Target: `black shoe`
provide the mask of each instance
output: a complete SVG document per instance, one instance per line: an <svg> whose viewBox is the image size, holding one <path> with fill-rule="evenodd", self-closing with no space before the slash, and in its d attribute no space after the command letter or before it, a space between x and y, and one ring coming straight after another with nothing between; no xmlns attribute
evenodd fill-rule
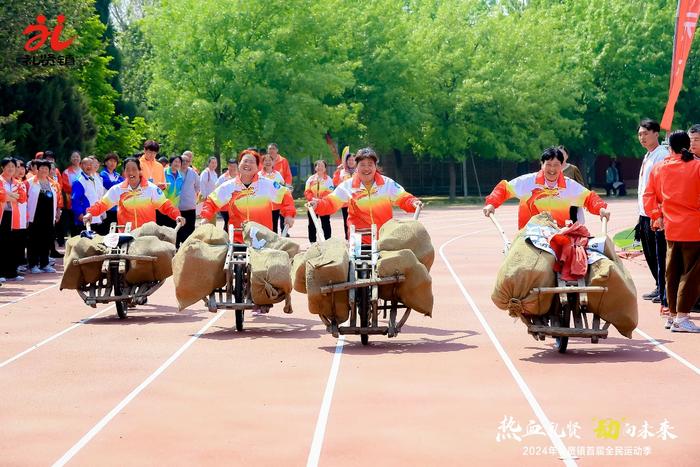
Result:
<svg viewBox="0 0 700 467"><path fill-rule="evenodd" d="M645 300L651 300L659 296L659 292L657 287L656 289L653 290L653 291L643 295L642 298Z"/></svg>
<svg viewBox="0 0 700 467"><path fill-rule="evenodd" d="M53 250L50 254L49 256L52 258L63 258L64 256L65 255L55 250Z"/></svg>
<svg viewBox="0 0 700 467"><path fill-rule="evenodd" d="M659 296L658 295L652 299L652 303L659 304L661 303L661 300Z"/></svg>
<svg viewBox="0 0 700 467"><path fill-rule="evenodd" d="M690 312L700 313L700 302L698 302L695 306L691 308Z"/></svg>

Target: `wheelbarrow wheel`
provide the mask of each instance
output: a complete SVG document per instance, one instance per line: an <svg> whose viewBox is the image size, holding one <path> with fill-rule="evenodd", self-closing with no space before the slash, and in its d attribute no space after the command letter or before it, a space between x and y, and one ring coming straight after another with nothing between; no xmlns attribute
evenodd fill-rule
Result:
<svg viewBox="0 0 700 467"><path fill-rule="evenodd" d="M561 337L555 337L555 343L554 348L560 353L564 354L567 350L569 338L568 336L563 336ZM571 312L568 305L562 307L560 313L561 313L560 318L561 327L566 327L567 329L570 325Z"/></svg>
<svg viewBox="0 0 700 467"><path fill-rule="evenodd" d="M244 299L243 295L244 287L243 280L244 282L244 274L243 267L238 264L234 266L234 298L236 303L243 303ZM235 310L235 322L237 332L242 332L244 328L244 310Z"/></svg>
<svg viewBox="0 0 700 467"><path fill-rule="evenodd" d="M120 278L120 275L116 267L113 267L111 271L111 279L113 286L113 292L116 297L122 295L122 290ZM126 319L128 311L128 302L125 300L116 300L115 303L117 314L120 319Z"/></svg>

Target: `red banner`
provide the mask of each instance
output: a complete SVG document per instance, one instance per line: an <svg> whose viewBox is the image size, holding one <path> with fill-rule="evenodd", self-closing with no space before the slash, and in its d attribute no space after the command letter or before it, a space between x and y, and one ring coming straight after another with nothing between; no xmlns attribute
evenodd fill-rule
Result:
<svg viewBox="0 0 700 467"><path fill-rule="evenodd" d="M700 12L700 0L679 0L675 30L673 55L668 102L661 123L661 128L667 131L671 129L675 106L682 86L685 67L695 32L696 26Z"/></svg>

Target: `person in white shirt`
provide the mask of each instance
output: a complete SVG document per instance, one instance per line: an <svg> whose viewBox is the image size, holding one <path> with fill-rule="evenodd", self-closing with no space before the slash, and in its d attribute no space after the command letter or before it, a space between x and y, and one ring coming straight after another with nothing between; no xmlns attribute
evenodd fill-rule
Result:
<svg viewBox="0 0 700 467"><path fill-rule="evenodd" d="M101 177L95 174L95 164L92 158L87 157L82 160L81 165L82 171L72 185L71 198L75 223L78 225L83 225L83 217L87 211L87 209L103 197L104 193L104 188L102 182ZM102 219L101 216L95 216L91 221L98 233L104 233L101 223Z"/></svg>
<svg viewBox="0 0 700 467"><path fill-rule="evenodd" d="M216 157L211 157L209 158L207 167L202 172L200 175L200 193L201 199L206 199L215 189L217 185L217 181L219 176L217 172L218 163Z"/></svg>
<svg viewBox="0 0 700 467"><path fill-rule="evenodd" d="M660 124L652 119L645 119L640 122L638 129L638 138L640 143L647 151L643 159L640 171L638 185L638 198L639 222L637 227L638 235L641 241L644 255L649 268L656 282L656 289L642 296L643 298L662 305L662 311L667 305L665 293L665 278L666 244L665 234L663 230L652 231L651 219L644 209L643 198L652 168L668 156L669 152L667 147L659 144Z"/></svg>

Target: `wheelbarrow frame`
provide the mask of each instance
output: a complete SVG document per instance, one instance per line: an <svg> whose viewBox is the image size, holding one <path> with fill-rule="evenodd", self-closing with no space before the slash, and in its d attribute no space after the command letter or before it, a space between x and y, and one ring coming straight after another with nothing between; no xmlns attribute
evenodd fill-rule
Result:
<svg viewBox="0 0 700 467"><path fill-rule="evenodd" d="M411 309L396 298L388 300L379 298L379 286L394 285L394 287L405 280L405 276L397 273L392 276L379 278L377 274L377 264L379 257L379 251L377 245L378 235L376 223L368 229L357 229L351 224L348 252L349 260L348 282L329 284L320 288L321 293L325 295L348 291L350 312L349 325L339 325L334 319L319 315L329 332L336 338L340 335L360 335L362 344L369 345L369 335L386 335L390 338L398 335L411 313ZM318 217L312 207L307 205L312 220L317 228L317 232L323 241L323 234ZM383 314L382 319L388 320L387 325L379 325L379 312ZM369 245L363 244L362 239L367 236L371 237ZM421 210L419 206L414 215L414 220L417 220ZM397 320L401 311L401 317ZM396 292L392 295L396 297Z"/></svg>
<svg viewBox="0 0 700 467"><path fill-rule="evenodd" d="M532 335L535 340L544 341L546 336L553 337L555 341L554 349L561 353L566 353L569 337L590 338L592 343L597 344L599 340L607 338L610 324L588 309L588 293L606 293L609 288L597 286L586 286L584 279L579 279L575 281L565 281L556 273L557 286L553 287L545 287L533 288L529 293L541 295L550 294L555 295L551 308L546 314L537 316L525 315L516 307L509 307L509 311L517 316L526 324L528 334ZM508 254L511 244L493 213L488 216L499 232L504 243L504 254ZM607 219L602 218L602 235L607 237ZM589 321L588 312L593 316ZM573 319L573 327L570 325Z"/></svg>
<svg viewBox="0 0 700 467"><path fill-rule="evenodd" d="M79 295L87 305L95 308L98 303L110 303L114 302L118 316L121 320L127 318L128 308L147 303L147 298L162 286L165 281L155 281L132 285L125 283L126 261L136 261L151 262L156 261L157 257L142 255L134 255L128 254L129 242L110 249L110 253L73 260L73 265L78 266L102 261L102 276L98 281L82 285L77 291ZM117 229L124 229L123 232L129 234L132 230L132 226L130 222L123 225L111 223L109 234L117 233ZM86 224L86 230L91 231L91 222ZM176 233L182 225L178 224L175 228Z"/></svg>

